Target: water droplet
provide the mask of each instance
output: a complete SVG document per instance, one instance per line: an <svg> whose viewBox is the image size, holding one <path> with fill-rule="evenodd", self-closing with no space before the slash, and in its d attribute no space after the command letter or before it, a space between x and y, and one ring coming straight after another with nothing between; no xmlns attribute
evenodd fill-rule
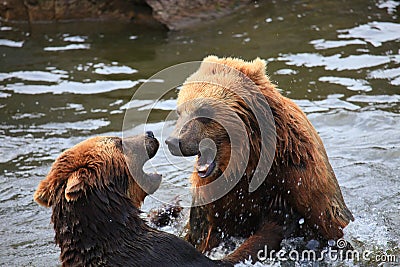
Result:
<svg viewBox="0 0 400 267"><path fill-rule="evenodd" d="M302 225L304 222L304 218L302 218L299 220L299 224Z"/></svg>

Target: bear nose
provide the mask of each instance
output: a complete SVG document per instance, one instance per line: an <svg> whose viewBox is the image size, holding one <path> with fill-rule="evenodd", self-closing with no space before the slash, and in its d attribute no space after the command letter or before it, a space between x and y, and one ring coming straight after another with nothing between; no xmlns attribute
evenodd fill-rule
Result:
<svg viewBox="0 0 400 267"><path fill-rule="evenodd" d="M180 156L181 155L180 146L180 140L178 138L172 137L170 137L166 139L165 142L168 146L168 148L172 154L176 156Z"/></svg>
<svg viewBox="0 0 400 267"><path fill-rule="evenodd" d="M151 131L146 131L145 133L147 137L151 138L155 138L154 135L155 134Z"/></svg>
<svg viewBox="0 0 400 267"><path fill-rule="evenodd" d="M179 147L179 140L178 138L170 137L166 139L165 142L168 146L169 147Z"/></svg>

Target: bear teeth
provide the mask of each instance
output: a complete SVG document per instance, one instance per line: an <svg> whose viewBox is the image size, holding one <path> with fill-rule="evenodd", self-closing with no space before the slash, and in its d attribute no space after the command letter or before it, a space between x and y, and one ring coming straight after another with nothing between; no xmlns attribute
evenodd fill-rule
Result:
<svg viewBox="0 0 400 267"><path fill-rule="evenodd" d="M206 172L209 167L209 164L203 164L205 165L198 166L197 170L201 172Z"/></svg>

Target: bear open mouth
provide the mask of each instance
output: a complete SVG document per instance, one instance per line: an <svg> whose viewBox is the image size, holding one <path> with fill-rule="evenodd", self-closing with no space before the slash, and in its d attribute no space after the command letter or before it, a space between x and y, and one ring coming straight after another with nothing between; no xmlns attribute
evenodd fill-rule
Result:
<svg viewBox="0 0 400 267"><path fill-rule="evenodd" d="M162 179L162 175L157 173L147 173L142 170L144 175L143 180L144 183L142 185L148 194L153 194L159 187L161 183ZM159 147L159 143L157 139L153 137L147 137L146 140L146 147L147 153L149 157L143 164L142 168L143 168L144 164L155 156L157 152Z"/></svg>
<svg viewBox="0 0 400 267"><path fill-rule="evenodd" d="M153 194L159 187L162 181L162 175L155 172L151 172L151 173L142 171L144 172L143 173L142 185L148 194Z"/></svg>
<svg viewBox="0 0 400 267"><path fill-rule="evenodd" d="M198 158L195 167L199 176L202 178L205 178L211 175L214 170L216 166L216 162L215 164L213 153L209 153L208 151L204 151L203 153L199 152L198 154Z"/></svg>
<svg viewBox="0 0 400 267"><path fill-rule="evenodd" d="M144 180L142 184L141 185L144 190L149 194L153 194L159 187L161 183L162 179L162 175L157 173L144 173Z"/></svg>

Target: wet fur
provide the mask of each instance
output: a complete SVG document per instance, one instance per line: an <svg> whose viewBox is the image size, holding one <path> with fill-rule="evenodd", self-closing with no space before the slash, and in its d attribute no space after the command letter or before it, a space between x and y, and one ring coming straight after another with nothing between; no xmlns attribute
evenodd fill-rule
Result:
<svg viewBox="0 0 400 267"><path fill-rule="evenodd" d="M185 241L173 235L150 228L140 217L139 206L147 194L141 189L132 177L121 149L121 139L116 137L96 137L87 140L62 153L53 165L47 177L41 181L34 195L35 201L44 206L52 208L51 220L54 225L55 235L55 241L61 248L60 260L63 266L210 266L231 265L223 262L212 261L200 253L191 245ZM127 160L136 165L131 170L139 176L145 160L139 155L146 151L137 147L132 148L140 153ZM151 150L154 155L157 150L158 142L146 139L146 148ZM144 137L138 136L139 144L143 144ZM134 139L132 145L138 144Z"/></svg>
<svg viewBox="0 0 400 267"><path fill-rule="evenodd" d="M282 237L304 236L308 239L314 238L322 240L337 239L343 237L343 228L354 219L344 202L339 186L320 137L306 116L294 102L281 95L265 74L265 62L259 59L249 62L232 58L218 58L210 55L203 62L213 62L218 64L202 64L198 71L188 78L179 94L178 105L184 106L187 101L210 98L223 102L234 110L245 124L246 132L250 142L250 159L244 173L239 182L229 193L212 203L191 208L187 239L191 243L200 251L205 252L218 245L222 239L231 236L247 237L257 242L257 232L263 228L268 229L264 222L274 222L280 226L284 236L275 236L276 240L270 240L269 248L278 249ZM277 133L275 154L272 165L263 184L255 192L249 193L249 183L262 151L260 132L264 130L259 128L256 118L247 105L238 95L247 99L261 113L269 103ZM229 140L220 137L227 134L217 125L204 124L191 131L186 129L190 140L197 140L197 134L214 139L218 148L217 160L219 166L212 176L202 179L194 171L191 180L194 191L194 199L208 193L202 191L201 186L210 182L224 172L230 157L230 145ZM263 97L253 95L246 89L248 81L230 75L229 70L218 67L219 63L239 71L250 79L260 89ZM241 156L239 152L232 157L234 167L241 163ZM224 174L227 179L234 177L235 171L230 170ZM186 113L195 112L195 106L185 106ZM274 236L274 232L263 231L262 235L270 235ZM265 140L264 150L271 140ZM303 217L305 224L298 224ZM218 104L212 108L218 110ZM216 86L212 84L222 84L223 86ZM185 147L185 143L182 139L182 146Z"/></svg>

